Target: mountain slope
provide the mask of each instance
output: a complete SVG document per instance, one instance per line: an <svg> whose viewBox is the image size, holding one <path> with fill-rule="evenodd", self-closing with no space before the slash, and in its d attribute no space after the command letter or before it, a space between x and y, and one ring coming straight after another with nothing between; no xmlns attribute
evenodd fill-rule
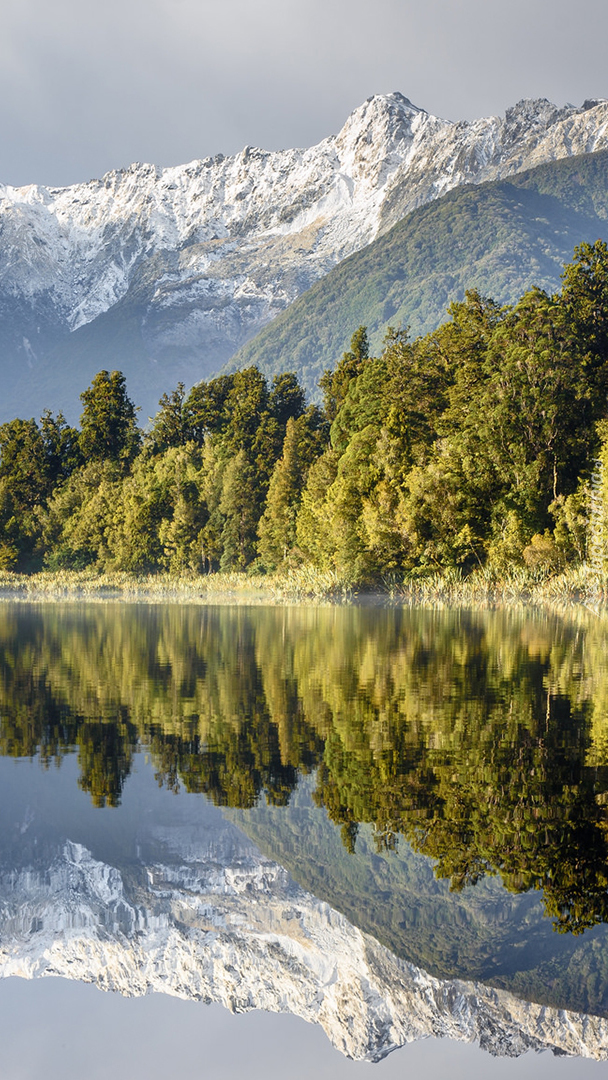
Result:
<svg viewBox="0 0 608 1080"><path fill-rule="evenodd" d="M319 377L347 349L351 335L360 324L367 325L373 347L378 350L388 326L409 326L413 336L431 331L445 319L448 303L463 298L466 288L473 288L504 303L513 302L533 284L552 292L558 289L563 263L571 259L576 243L608 238L608 151L548 163L505 180L460 188L413 212L361 252L352 255L312 287L235 355L228 366L230 370L255 364L268 374L296 369L313 397Z"/></svg>
<svg viewBox="0 0 608 1080"><path fill-rule="evenodd" d="M454 124L429 115L399 94L372 97L349 117L341 132L312 148L269 153L249 147L236 157L208 159L162 170L151 165L136 165L66 189L0 187L0 368L4 389L1 418L62 406L73 417L78 411L78 393L101 366L123 368L133 395L147 413L154 411L159 392L182 378L187 383L216 371L238 348L337 263L384 233L408 212L462 184L501 178L539 163L608 148L608 102L593 101L560 110L545 100L521 102L502 117Z"/></svg>

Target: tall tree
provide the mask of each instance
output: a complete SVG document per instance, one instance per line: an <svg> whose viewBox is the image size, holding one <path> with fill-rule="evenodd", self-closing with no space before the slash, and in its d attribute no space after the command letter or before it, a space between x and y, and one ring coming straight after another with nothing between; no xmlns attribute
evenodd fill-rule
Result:
<svg viewBox="0 0 608 1080"><path fill-rule="evenodd" d="M36 421L32 418L28 420L15 419L0 426L0 479L6 480L16 504L24 509L30 509L43 502L49 491L49 477L47 456L44 441Z"/></svg>
<svg viewBox="0 0 608 1080"><path fill-rule="evenodd" d="M189 414L185 407L185 388L183 383L179 382L175 390L168 394L163 394L159 402L160 408L153 420L151 428L145 439L145 447L155 453L163 452L168 449L182 446L194 436Z"/></svg>
<svg viewBox="0 0 608 1080"><path fill-rule="evenodd" d="M267 569L274 569L286 560L296 544L296 521L302 493L311 464L320 454L326 441L326 426L318 409L310 407L306 413L296 418L288 417L282 455L276 464L270 480L265 509L259 524L259 554Z"/></svg>
<svg viewBox="0 0 608 1080"><path fill-rule="evenodd" d="M240 450L229 462L225 470L220 510L224 517L224 525L222 533L222 554L220 564L220 570L243 570L251 563L255 555L256 535L259 512L257 506L255 473L244 450Z"/></svg>
<svg viewBox="0 0 608 1080"><path fill-rule="evenodd" d="M126 381L122 372L102 370L95 377L90 387L80 395L84 407L81 419L80 447L86 459L112 462L127 467L138 452L141 442L141 435L136 425L136 408L126 392Z"/></svg>
<svg viewBox="0 0 608 1080"><path fill-rule="evenodd" d="M230 419L228 400L235 381L235 374L230 374L216 377L208 382L200 382L193 387L184 402L183 407L183 415L191 433L192 438L201 446L207 435L221 433L225 431Z"/></svg>
<svg viewBox="0 0 608 1080"><path fill-rule="evenodd" d="M45 443L35 419L26 420L16 419L0 426L0 567L23 570L35 568L41 557L41 552L37 550L41 536L41 508L51 492L51 480Z"/></svg>
<svg viewBox="0 0 608 1080"><path fill-rule="evenodd" d="M606 397L608 390L608 243L599 240L593 244L583 243L576 248L574 260L564 268L561 302L566 314L572 342L592 397L591 406L594 419L603 418L607 416ZM587 388L581 387L583 394Z"/></svg>
<svg viewBox="0 0 608 1080"><path fill-rule="evenodd" d="M47 474L49 485L49 493L55 486L68 478L74 470L83 464L83 459L80 443L78 430L67 424L61 411L55 418L49 410L44 410L40 420L40 429L44 447L47 465Z"/></svg>
<svg viewBox="0 0 608 1080"><path fill-rule="evenodd" d="M324 408L327 419L330 423L334 421L345 398L351 381L359 375L369 356L369 344L366 327L361 325L352 336L350 350L345 352L333 371L327 369L321 378L319 384L323 392Z"/></svg>

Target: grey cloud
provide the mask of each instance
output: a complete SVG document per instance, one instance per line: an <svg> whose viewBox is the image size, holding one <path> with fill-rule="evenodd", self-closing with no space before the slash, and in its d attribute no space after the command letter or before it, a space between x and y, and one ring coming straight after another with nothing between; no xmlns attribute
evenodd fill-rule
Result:
<svg viewBox="0 0 608 1080"><path fill-rule="evenodd" d="M501 112L522 96L547 96L561 103L608 94L604 47L608 34L608 9L603 0L582 0L575 6L562 0L426 0L306 0L106 0L104 6L87 0L4 0L0 61L0 181L16 184L34 182L62 184L88 178L139 159L168 165L219 152L232 153L249 143L271 148L312 144L341 126L349 112L372 93L400 89L419 105L454 120Z"/></svg>

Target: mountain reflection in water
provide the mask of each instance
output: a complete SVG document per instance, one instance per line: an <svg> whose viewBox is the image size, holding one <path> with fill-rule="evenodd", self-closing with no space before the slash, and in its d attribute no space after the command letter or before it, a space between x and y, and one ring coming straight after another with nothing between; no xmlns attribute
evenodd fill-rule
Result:
<svg viewBox="0 0 608 1080"><path fill-rule="evenodd" d="M123 796L139 748L144 748L162 787L204 794L256 842L263 865L284 866L315 903L326 901L348 918L352 932L373 935L383 965L397 964L388 982L405 979L403 963L420 966L419 979L477 979L532 1002L608 1015L608 955L604 925L608 915L608 672L605 625L599 618L511 612L441 612L367 608L230 608L118 605L6 605L0 608L0 753L57 763L76 750L79 785L96 807L116 807ZM46 865L40 864L42 842L29 852L16 826L1 839L3 890L31 865L48 881L52 866L102 864L125 877L115 851L99 852L72 828L56 833ZM396 1033L394 1016L373 1050L364 1038L356 1056L377 1056L408 1036ZM606 1032L587 1027L565 1051L578 1053L590 1039L597 1053L606 1043ZM560 1041L530 1028L525 1038L558 1047ZM36 942L38 915L17 933ZM129 941L136 930L118 926ZM143 905L146 933L151 907ZM101 909L91 920L104 925Z"/></svg>
<svg viewBox="0 0 608 1080"><path fill-rule="evenodd" d="M2 821L13 855L0 872L0 978L61 976L129 996L155 993L221 1005L235 1012L258 1010L290 1014L321 1025L337 1050L357 1060L378 1061L400 1045L431 1036L476 1043L494 1055L517 1056L529 1050L551 1049L556 1053L602 1060L608 1056L608 1019L544 1007L505 991L461 979L438 979L397 957L336 910L297 884L280 864L265 857L245 833L224 818L221 811L199 798L177 799L154 790L149 772L136 769L124 804L107 829L98 829L92 813L76 814L75 787L66 793L63 782L73 768L41 774L6 761L0 765Z"/></svg>

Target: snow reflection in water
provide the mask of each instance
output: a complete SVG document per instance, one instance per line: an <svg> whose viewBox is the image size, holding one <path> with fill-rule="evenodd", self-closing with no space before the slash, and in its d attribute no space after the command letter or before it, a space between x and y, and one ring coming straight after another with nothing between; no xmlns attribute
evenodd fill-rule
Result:
<svg viewBox="0 0 608 1080"><path fill-rule="evenodd" d="M284 1010L321 1024L336 1047L349 1056L376 1060L403 1043L432 1034L479 1042L496 1054L518 1054L531 1047L600 1058L608 1051L606 1012L604 793L606 785L600 705L605 681L602 626L542 616L407 612L367 609L152 609L120 607L3 608L0 626L2 669L0 736L4 753L64 761L59 774L4 761L0 937L3 975L61 974L132 995L155 991L246 1009ZM465 889L450 893L447 878ZM207 795L188 798L184 787ZM566 932L554 935L551 918Z"/></svg>

